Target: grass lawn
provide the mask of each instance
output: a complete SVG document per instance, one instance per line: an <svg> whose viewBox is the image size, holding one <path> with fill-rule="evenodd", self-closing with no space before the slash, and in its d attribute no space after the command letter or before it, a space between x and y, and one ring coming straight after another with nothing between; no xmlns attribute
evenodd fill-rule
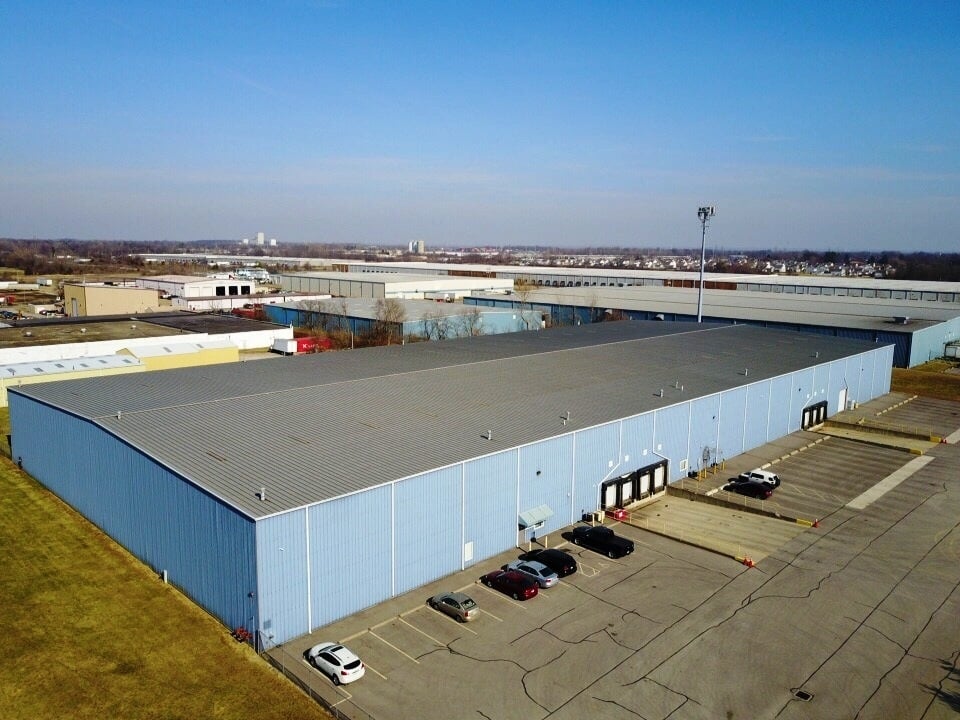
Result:
<svg viewBox="0 0 960 720"><path fill-rule="evenodd" d="M0 456L0 606L6 614L0 641L0 716L11 719L202 718L330 718L328 714L272 669L248 647L231 640L227 630L170 586L164 584L146 567L15 466L6 456ZM2 407L0 429L6 438L9 411Z"/></svg>
<svg viewBox="0 0 960 720"><path fill-rule="evenodd" d="M947 374L945 371L959 366L955 360L942 359L929 362L911 369L894 368L891 383L891 390L893 391L955 401L960 401L960 374Z"/></svg>

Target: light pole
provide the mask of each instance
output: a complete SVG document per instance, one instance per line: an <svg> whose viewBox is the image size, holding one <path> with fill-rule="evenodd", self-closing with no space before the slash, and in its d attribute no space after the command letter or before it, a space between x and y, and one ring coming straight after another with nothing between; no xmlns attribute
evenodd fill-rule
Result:
<svg viewBox="0 0 960 720"><path fill-rule="evenodd" d="M702 317L705 267L705 233L708 220L715 214L715 210L714 206L704 206L699 208L698 212L698 216L702 226L702 237L700 266L699 285L698 302L697 323L702 323Z"/></svg>

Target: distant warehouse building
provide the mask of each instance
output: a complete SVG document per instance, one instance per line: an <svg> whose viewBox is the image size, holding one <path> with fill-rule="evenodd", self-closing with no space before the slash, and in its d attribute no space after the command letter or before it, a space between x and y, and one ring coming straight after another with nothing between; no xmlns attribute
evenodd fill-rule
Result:
<svg viewBox="0 0 960 720"><path fill-rule="evenodd" d="M374 333L378 325L385 324L390 327L382 328L393 337L402 338L418 337L433 340L496 334L542 328L542 316L539 311L484 307L425 300L398 300L402 317L379 318L378 300L351 298L337 298L327 300L294 302L265 305L263 309L268 319L276 323L303 327L344 330L358 336Z"/></svg>
<svg viewBox="0 0 960 720"><path fill-rule="evenodd" d="M129 313L130 314L156 312L160 306L157 290L126 286L108 285L101 283L65 283L63 289L65 315L72 317L104 316Z"/></svg>
<svg viewBox="0 0 960 720"><path fill-rule="evenodd" d="M708 289L703 292L703 321L715 323L740 323L862 340L894 346L894 367L910 367L944 356L948 345L960 338L960 304L932 301L853 296L819 295ZM637 285L633 287L584 287L536 288L524 295L480 294L463 299L465 304L486 307L532 310L542 313L553 325L593 323L611 317L633 320L671 320L692 322L697 319L699 290Z"/></svg>
<svg viewBox="0 0 960 720"><path fill-rule="evenodd" d="M244 626L263 641L282 642L455 571L467 568L530 538L556 532L591 511L660 495L667 483L716 460L730 457L889 391L893 346L742 326L693 326L687 323L623 322L297 357L278 363L249 363L9 388L13 456L22 467L230 627Z"/></svg>
<svg viewBox="0 0 960 720"><path fill-rule="evenodd" d="M278 281L282 290L307 293L319 293L352 298L443 299L457 299L475 292L508 292L513 290L513 279L500 279L493 277L476 277L444 275L406 274L391 272L369 272L370 265L367 272L286 272L278 274Z"/></svg>

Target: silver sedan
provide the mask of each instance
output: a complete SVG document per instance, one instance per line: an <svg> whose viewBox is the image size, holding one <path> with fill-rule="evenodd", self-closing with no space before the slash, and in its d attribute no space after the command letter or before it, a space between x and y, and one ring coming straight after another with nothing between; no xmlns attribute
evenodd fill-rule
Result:
<svg viewBox="0 0 960 720"><path fill-rule="evenodd" d="M556 572L540 562L532 560L518 560L503 566L503 570L515 570L535 580L541 588L551 588L559 582L559 577Z"/></svg>

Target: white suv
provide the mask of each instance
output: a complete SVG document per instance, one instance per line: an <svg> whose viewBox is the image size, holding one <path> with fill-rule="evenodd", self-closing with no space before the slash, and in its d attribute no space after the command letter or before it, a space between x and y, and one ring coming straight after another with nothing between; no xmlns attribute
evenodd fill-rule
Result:
<svg viewBox="0 0 960 720"><path fill-rule="evenodd" d="M757 468L747 472L741 473L738 478L738 482L743 483L748 482L768 486L772 488L778 488L781 481L777 474Z"/></svg>

